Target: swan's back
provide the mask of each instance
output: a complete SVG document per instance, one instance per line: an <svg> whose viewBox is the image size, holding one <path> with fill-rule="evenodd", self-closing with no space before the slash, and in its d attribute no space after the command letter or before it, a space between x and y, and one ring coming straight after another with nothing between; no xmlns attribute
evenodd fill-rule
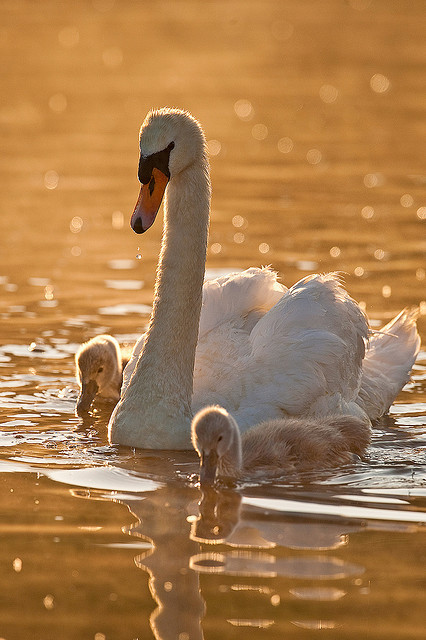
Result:
<svg viewBox="0 0 426 640"><path fill-rule="evenodd" d="M359 390L362 361L369 332L365 316L341 285L335 274L309 276L288 289L269 310L262 313L252 328L234 323L224 313L224 320L201 338L197 349L194 382L194 410L206 404L220 404L234 415L242 431L264 419L280 418L284 415L299 415L362 414L361 408L353 406Z"/></svg>
<svg viewBox="0 0 426 640"><path fill-rule="evenodd" d="M200 320L199 339L203 338L208 332L222 324L230 322L237 328L242 328L248 331L256 324L257 320L276 304L288 289L277 281L277 273L267 267L262 268L250 268L241 272L231 273L213 280L207 280L203 287L203 300Z"/></svg>
<svg viewBox="0 0 426 640"><path fill-rule="evenodd" d="M357 304L342 287L336 274L308 276L292 286L279 302L254 328L250 336L254 354L261 358L269 351L270 359L277 361L277 348L288 366L286 373L292 372L298 379L298 387L304 395L307 390L306 384L315 386L311 387L310 401L323 390L332 390L341 395L344 400L351 401L356 397L359 388L362 362L365 354L365 346L369 333L367 320ZM280 342L270 349L271 342L270 337L274 333L280 336Z"/></svg>
<svg viewBox="0 0 426 640"><path fill-rule="evenodd" d="M231 411L237 408L235 401L244 400L246 380L240 377L239 373L250 356L251 348L249 337L253 328L283 296L287 290L278 280L276 272L264 266L264 268L250 268L244 271L227 275L204 283L199 335L195 358L193 407L194 411L207 404L217 404L225 406Z"/></svg>

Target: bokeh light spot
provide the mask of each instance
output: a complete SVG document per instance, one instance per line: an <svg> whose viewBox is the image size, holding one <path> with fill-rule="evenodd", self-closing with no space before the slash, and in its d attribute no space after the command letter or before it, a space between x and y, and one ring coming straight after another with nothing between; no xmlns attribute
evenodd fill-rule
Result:
<svg viewBox="0 0 426 640"><path fill-rule="evenodd" d="M79 233L81 230L83 226L83 219L79 216L74 216L71 221L70 224L70 231L73 233Z"/></svg>
<svg viewBox="0 0 426 640"><path fill-rule="evenodd" d="M250 121L254 116L254 109L250 101L245 99L241 99L236 101L234 105L234 110L236 114L241 120L246 121Z"/></svg>
<svg viewBox="0 0 426 640"><path fill-rule="evenodd" d="M378 73L372 76L370 80L370 86L373 91L377 93L386 93L389 89L391 84L389 79L382 74Z"/></svg>
<svg viewBox="0 0 426 640"><path fill-rule="evenodd" d="M370 173L365 175L363 180L364 184L367 188L372 188L380 186L384 183L384 177L382 174L378 173Z"/></svg>
<svg viewBox="0 0 426 640"><path fill-rule="evenodd" d="M390 286L388 285L384 285L382 288L382 296L385 298L389 298L391 295L392 291Z"/></svg>
<svg viewBox="0 0 426 640"><path fill-rule="evenodd" d="M232 219L232 223L234 227L240 227L244 226L246 221L245 220L241 215L235 215Z"/></svg>
<svg viewBox="0 0 426 640"><path fill-rule="evenodd" d="M405 194L401 196L400 201L400 202L402 206L407 208L412 206L414 203L414 198L409 194Z"/></svg>
<svg viewBox="0 0 426 640"><path fill-rule="evenodd" d="M218 156L221 150L221 144L218 140L212 139L207 142L208 151L210 156Z"/></svg>
<svg viewBox="0 0 426 640"><path fill-rule="evenodd" d="M21 558L18 557L13 560L13 567L14 571L18 573L21 572L22 568L22 563L23 565Z"/></svg>
<svg viewBox="0 0 426 640"><path fill-rule="evenodd" d="M308 163L312 165L316 165L320 163L322 159L322 153L317 149L311 149L307 152L306 156Z"/></svg>
<svg viewBox="0 0 426 640"><path fill-rule="evenodd" d="M379 260L383 260L385 258L386 254L384 250L382 249L376 249L373 254L375 259Z"/></svg>
<svg viewBox="0 0 426 640"><path fill-rule="evenodd" d="M54 296L54 290L52 285L47 285L44 289L44 296L45 300L53 300Z"/></svg>
<svg viewBox="0 0 426 640"><path fill-rule="evenodd" d="M425 269L421 268L418 268L416 271L416 279L420 281L421 281L425 280L426 276L426 272Z"/></svg>
<svg viewBox="0 0 426 640"><path fill-rule="evenodd" d="M362 217L367 220L373 218L375 212L373 207L369 206L366 206L362 208L361 213Z"/></svg>
<svg viewBox="0 0 426 640"><path fill-rule="evenodd" d="M53 170L50 170L45 173L44 178L44 183L45 187L49 190L53 190L57 188L59 181L59 176L57 172Z"/></svg>
<svg viewBox="0 0 426 640"><path fill-rule="evenodd" d="M54 607L54 597L50 594L49 594L45 596L43 600L43 604L47 611L48 610L52 610Z"/></svg>
<svg viewBox="0 0 426 640"><path fill-rule="evenodd" d="M255 139L260 141L266 139L268 135L268 130L265 124L260 123L255 125L254 125L252 129L252 135Z"/></svg>
<svg viewBox="0 0 426 640"><path fill-rule="evenodd" d="M293 140L289 137L282 137L278 142L278 150L282 153L288 153L292 151L294 147L294 145Z"/></svg>
<svg viewBox="0 0 426 640"><path fill-rule="evenodd" d="M327 104L331 104L337 101L339 93L338 89L332 85L326 84L321 86L319 91L319 95L322 101Z"/></svg>

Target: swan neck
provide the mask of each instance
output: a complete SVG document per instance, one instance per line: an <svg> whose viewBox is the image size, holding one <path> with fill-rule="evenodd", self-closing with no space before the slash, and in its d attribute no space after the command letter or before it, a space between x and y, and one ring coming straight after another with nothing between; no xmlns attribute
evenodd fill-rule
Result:
<svg viewBox="0 0 426 640"><path fill-rule="evenodd" d="M164 223L162 243L156 278L153 309L145 343L135 374L141 374L145 379L144 392L158 390L162 397L167 393L174 403L177 397L188 407L189 415L193 386L193 372L202 300L202 289L204 277L210 205L210 184L207 158L203 157L203 161L193 165L171 180L168 186L164 208Z"/></svg>

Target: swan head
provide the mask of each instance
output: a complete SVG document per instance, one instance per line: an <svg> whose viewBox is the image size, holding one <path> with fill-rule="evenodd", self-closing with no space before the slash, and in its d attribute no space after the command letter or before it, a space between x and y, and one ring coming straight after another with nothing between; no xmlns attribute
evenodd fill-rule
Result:
<svg viewBox="0 0 426 640"><path fill-rule="evenodd" d="M141 186L139 197L131 219L132 229L137 233L144 233L153 223L160 206L168 182L206 155L206 144L204 134L200 124L192 115L183 110L167 108L157 110L153 110L148 113L141 127L139 136L140 154L138 176Z"/></svg>
<svg viewBox="0 0 426 640"><path fill-rule="evenodd" d="M81 345L75 356L76 364L76 377L81 389L76 406L76 415L81 415L88 411L97 394L118 400L120 391L122 366L120 349L118 343L112 336L100 335Z"/></svg>
<svg viewBox="0 0 426 640"><path fill-rule="evenodd" d="M192 443L200 458L200 484L212 483L219 472L225 467L235 470L235 476L242 466L241 453L241 445L239 429L237 423L225 409L219 406L211 406L203 409L196 414L192 421L191 430Z"/></svg>

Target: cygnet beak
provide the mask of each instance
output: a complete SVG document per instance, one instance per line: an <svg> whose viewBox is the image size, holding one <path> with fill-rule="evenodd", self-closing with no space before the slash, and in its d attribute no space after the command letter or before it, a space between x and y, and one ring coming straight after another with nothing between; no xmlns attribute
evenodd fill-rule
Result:
<svg viewBox="0 0 426 640"><path fill-rule="evenodd" d="M200 484L212 484L214 481L216 476L218 459L218 455L216 450L212 450L207 453L202 451L201 455L200 468Z"/></svg>
<svg viewBox="0 0 426 640"><path fill-rule="evenodd" d="M76 410L77 415L83 414L89 410L92 403L97 393L99 388L97 382L94 380L90 380L87 382L83 382L81 390L80 395L77 401Z"/></svg>

